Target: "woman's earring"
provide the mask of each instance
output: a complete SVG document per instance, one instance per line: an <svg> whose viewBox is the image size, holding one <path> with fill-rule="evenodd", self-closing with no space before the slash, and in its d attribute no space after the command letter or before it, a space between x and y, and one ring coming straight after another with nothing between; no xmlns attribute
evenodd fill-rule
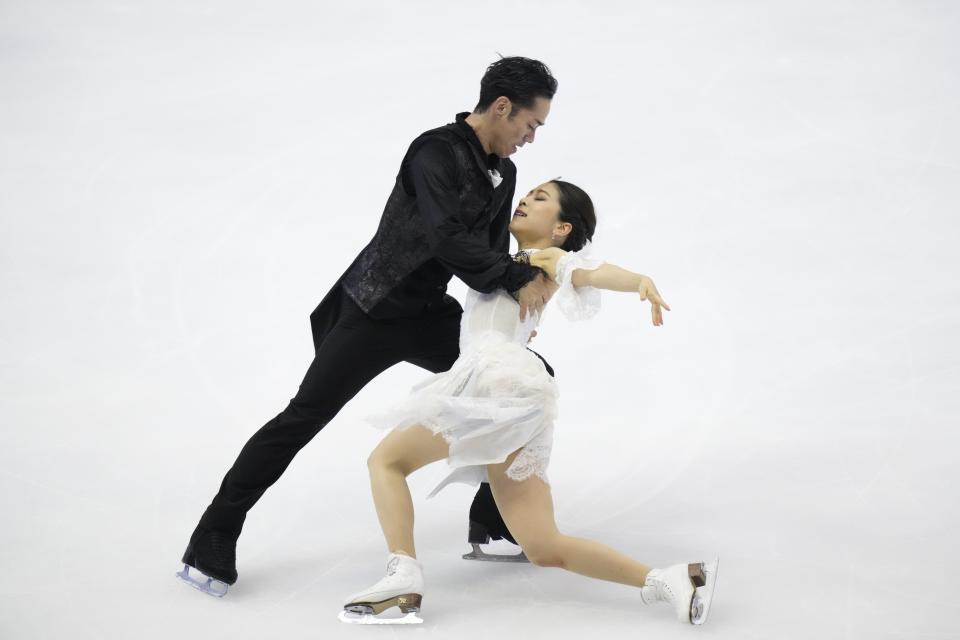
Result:
<svg viewBox="0 0 960 640"><path fill-rule="evenodd" d="M555 240L556 238L555 230L552 234L551 239Z"/></svg>

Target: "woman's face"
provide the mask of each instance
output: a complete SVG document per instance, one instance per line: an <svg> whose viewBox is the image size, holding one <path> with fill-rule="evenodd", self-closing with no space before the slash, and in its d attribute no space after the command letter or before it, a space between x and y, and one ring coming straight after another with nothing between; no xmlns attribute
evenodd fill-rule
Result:
<svg viewBox="0 0 960 640"><path fill-rule="evenodd" d="M547 182L537 186L521 198L511 220L510 227L511 233L520 240L524 240L528 242L549 241L557 246L561 246L572 225L559 221L560 205L560 196L559 191L553 183Z"/></svg>

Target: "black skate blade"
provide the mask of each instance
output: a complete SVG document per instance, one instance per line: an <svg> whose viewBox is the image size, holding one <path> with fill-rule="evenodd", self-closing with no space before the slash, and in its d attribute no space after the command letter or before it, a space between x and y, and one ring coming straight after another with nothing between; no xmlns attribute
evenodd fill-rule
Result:
<svg viewBox="0 0 960 640"><path fill-rule="evenodd" d="M462 558L468 560L495 562L526 563L530 562L523 551L516 554L493 554L485 552L478 543L472 543L473 550L463 555Z"/></svg>
<svg viewBox="0 0 960 640"><path fill-rule="evenodd" d="M182 570L175 573L175 576L189 585L207 594L216 597L221 598L226 594L229 587L226 583L211 577L193 567L185 564ZM198 577L190 574L192 570Z"/></svg>

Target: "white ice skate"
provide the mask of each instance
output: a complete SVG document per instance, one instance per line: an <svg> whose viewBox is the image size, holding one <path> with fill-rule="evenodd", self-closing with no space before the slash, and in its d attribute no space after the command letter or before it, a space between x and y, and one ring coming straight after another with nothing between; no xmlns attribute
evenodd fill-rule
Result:
<svg viewBox="0 0 960 640"><path fill-rule="evenodd" d="M423 585L422 565L416 560L404 554L389 553L386 576L369 588L350 597L338 617L342 622L354 624L416 624L424 622L418 615L422 601ZM396 606L403 615L399 616L380 615Z"/></svg>
<svg viewBox="0 0 960 640"><path fill-rule="evenodd" d="M718 562L716 557L711 563L695 563L674 565L663 569L653 569L648 573L645 584L641 589L641 598L647 605L658 601L672 604L680 621L698 625L702 624L706 621L713 598Z"/></svg>

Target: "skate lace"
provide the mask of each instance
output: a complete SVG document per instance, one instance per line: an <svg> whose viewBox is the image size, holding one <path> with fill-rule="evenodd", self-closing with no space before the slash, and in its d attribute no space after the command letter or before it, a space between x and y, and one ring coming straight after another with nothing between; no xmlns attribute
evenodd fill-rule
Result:
<svg viewBox="0 0 960 640"><path fill-rule="evenodd" d="M645 584L641 591L641 596L645 603L649 603L657 601L673 602L674 598L673 592L658 573L649 576L650 584Z"/></svg>

